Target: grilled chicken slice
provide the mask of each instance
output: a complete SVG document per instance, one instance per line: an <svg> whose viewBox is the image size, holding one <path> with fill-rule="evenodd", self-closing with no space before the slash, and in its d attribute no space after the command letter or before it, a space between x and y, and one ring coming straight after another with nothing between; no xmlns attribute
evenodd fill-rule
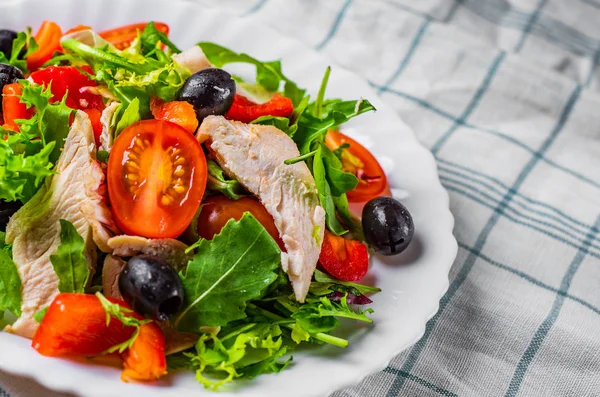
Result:
<svg viewBox="0 0 600 397"><path fill-rule="evenodd" d="M72 223L85 242L85 255L91 272L95 272L96 260L96 246L105 251L111 250L107 242L116 228L104 199L104 174L95 159L95 147L92 126L86 114L78 111L56 166L57 175L49 176L36 195L11 218L6 230L6 241L13 245L13 258L17 266L22 283L22 316L11 326L7 327L8 331L25 337L32 338L39 324L32 318L36 312L49 305L58 293L58 278L49 259L50 255L55 253L60 243L60 219L64 219Z"/></svg>
<svg viewBox="0 0 600 397"><path fill-rule="evenodd" d="M202 50L199 46L194 46L178 54L173 54L172 59L180 65L190 70L192 74L204 69L213 67L209 61L206 57Z"/></svg>
<svg viewBox="0 0 600 397"><path fill-rule="evenodd" d="M284 164L284 160L300 156L295 143L283 132L272 126L248 124L228 120L221 116L209 116L203 122L198 133L198 139L207 138L218 163L229 176L236 179L258 198L272 216L283 241L287 252L282 252L281 259L283 268L290 278L297 301L304 302L318 260L325 227L325 212L320 204L315 182L308 168L304 162L288 165Z"/></svg>
<svg viewBox="0 0 600 397"><path fill-rule="evenodd" d="M113 144L114 129L110 127L111 121L115 113L121 104L118 102L114 101L104 109L100 118L100 122L102 126L102 131L100 137L100 142L101 144L99 150L104 150L110 152Z"/></svg>

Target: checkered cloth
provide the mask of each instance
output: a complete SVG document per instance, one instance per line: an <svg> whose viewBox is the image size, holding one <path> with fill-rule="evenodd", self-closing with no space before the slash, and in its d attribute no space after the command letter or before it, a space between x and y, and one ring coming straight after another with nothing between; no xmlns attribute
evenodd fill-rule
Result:
<svg viewBox="0 0 600 397"><path fill-rule="evenodd" d="M331 56L341 65L362 75L414 130L421 141L437 156L441 181L450 194L451 209L456 219L455 233L460 249L450 276L450 288L442 300L438 314L428 323L424 337L412 348L392 360L386 370L365 379L358 386L338 392L333 396L600 396L600 94L600 0L292 0L204 0L207 4L230 8L234 13L251 14L284 34L301 38L305 43ZM0 384L14 396L58 396L29 382L0 374Z"/></svg>

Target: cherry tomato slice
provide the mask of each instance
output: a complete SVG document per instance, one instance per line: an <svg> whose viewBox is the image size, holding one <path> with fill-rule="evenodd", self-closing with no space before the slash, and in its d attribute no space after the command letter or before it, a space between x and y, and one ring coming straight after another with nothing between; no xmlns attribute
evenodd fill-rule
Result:
<svg viewBox="0 0 600 397"><path fill-rule="evenodd" d="M272 217L261 203L257 199L249 197L244 197L237 200L233 200L223 196L213 196L203 202L197 225L197 231L200 237L210 240L221 231L221 230L230 219L240 220L245 212L249 212L258 220L277 243L283 251L285 247L284 244L275 225Z"/></svg>
<svg viewBox="0 0 600 397"><path fill-rule="evenodd" d="M52 66L34 72L30 75L31 79L37 84L46 86L50 85L53 96L49 102L60 102L67 93L66 105L73 109L104 109L104 103L102 97L88 92L81 92L82 87L93 87L97 86L97 82L89 78L76 67L68 66ZM88 66L84 66L79 69L88 73L93 73L92 69Z"/></svg>
<svg viewBox="0 0 600 397"><path fill-rule="evenodd" d="M97 355L116 345L129 339L135 330L135 327L124 327L119 320L112 318L108 326L106 322L106 313L99 299L93 295L64 293L58 295L53 301L49 307L33 338L32 347L45 356L90 356ZM127 308L131 308L125 302L108 298L112 302Z"/></svg>
<svg viewBox="0 0 600 397"><path fill-rule="evenodd" d="M115 141L109 158L108 169L108 189L114 217L119 227L124 233L152 238L174 238L180 235L191 222L199 206L206 187L207 175L207 167L204 153L196 138L181 127L171 122L158 120L145 120L134 124L124 130Z"/></svg>
<svg viewBox="0 0 600 397"><path fill-rule="evenodd" d="M344 281L359 281L364 277L368 270L368 250L366 246L359 241L347 239L337 236L326 230L324 236L319 261L323 267L330 275L339 280Z"/></svg>
<svg viewBox="0 0 600 397"><path fill-rule="evenodd" d="M275 94L268 102L260 104L255 103L243 96L236 94L233 103L226 116L228 119L240 121L245 123L249 123L263 116L289 117L293 111L294 108L291 99L284 97L279 94Z"/></svg>
<svg viewBox="0 0 600 397"><path fill-rule="evenodd" d="M122 50L128 48L138 35L138 31L143 31L148 22L145 23L138 23L124 26L104 31L98 34L105 40L114 45L117 49ZM155 26L157 30L168 35L169 33L169 26L164 23L159 22L155 22Z"/></svg>
<svg viewBox="0 0 600 397"><path fill-rule="evenodd" d="M350 145L342 151L342 156L343 170L354 174L359 178L359 183L356 188L346 193L347 197L350 202L366 202L372 198L384 195L391 195L389 189L385 172L373 155L363 146L351 138L337 131L328 131L325 142L330 149L334 150L344 144Z"/></svg>
<svg viewBox="0 0 600 397"><path fill-rule="evenodd" d="M35 40L38 45L38 50L31 54L27 58L27 64L30 71L35 71L51 58L55 51L61 50L60 41L62 35L62 31L59 25L50 21L44 21L34 37Z"/></svg>
<svg viewBox="0 0 600 397"><path fill-rule="evenodd" d="M30 119L33 115L33 109L27 109L26 105L20 102L20 97L22 93L22 86L18 83L12 83L4 86L2 92L3 99L2 102L2 114L4 121L4 127L11 130L18 132L19 128L15 121L21 119Z"/></svg>
<svg viewBox="0 0 600 397"><path fill-rule="evenodd" d="M123 355L124 363L124 370L122 373L121 379L126 382L130 380L145 381L150 381L155 380L167 373L167 367L165 351L166 343L165 337L161 329L155 322L140 325L140 332L133 344Z"/></svg>

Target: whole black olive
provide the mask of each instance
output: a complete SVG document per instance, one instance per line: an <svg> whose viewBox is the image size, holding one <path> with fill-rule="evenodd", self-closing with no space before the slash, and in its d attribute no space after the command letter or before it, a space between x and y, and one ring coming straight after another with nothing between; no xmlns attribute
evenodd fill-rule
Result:
<svg viewBox="0 0 600 397"><path fill-rule="evenodd" d="M9 220L11 216L21 208L23 204L19 201L9 202L5 202L4 200L0 200L0 231L5 231Z"/></svg>
<svg viewBox="0 0 600 397"><path fill-rule="evenodd" d="M125 301L137 312L143 315L147 315L157 320L163 321L174 315L180 310L183 303L184 292L181 281L175 270L160 258L146 255L139 255L131 258L119 276L119 289Z"/></svg>
<svg viewBox="0 0 600 397"><path fill-rule="evenodd" d="M11 65L5 64L0 63L0 94L2 91L5 85L11 84L17 82L18 79L22 79L24 78L23 74L20 69ZM2 103L2 99L1 94L0 97L0 104Z"/></svg>
<svg viewBox="0 0 600 397"><path fill-rule="evenodd" d="M370 247L380 254L389 256L399 254L407 248L412 239L414 232L414 226L412 218L408 210L398 201L390 197L376 197L368 202L363 209L362 218L362 223L366 240Z"/></svg>
<svg viewBox="0 0 600 397"><path fill-rule="evenodd" d="M17 33L10 30L2 29L0 32L0 51L5 55L7 59L10 59L11 54L12 50L13 41L17 38Z"/></svg>
<svg viewBox="0 0 600 397"><path fill-rule="evenodd" d="M221 69L213 68L208 68L195 73L187 79L180 93L180 100L186 101L193 105L199 122L201 123L204 118L210 115L223 115L227 113L233 102L236 91L236 85L230 74Z"/></svg>

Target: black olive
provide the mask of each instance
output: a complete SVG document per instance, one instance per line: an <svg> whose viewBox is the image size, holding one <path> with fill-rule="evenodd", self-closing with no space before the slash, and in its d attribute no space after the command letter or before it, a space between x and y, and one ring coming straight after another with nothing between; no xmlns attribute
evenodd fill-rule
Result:
<svg viewBox="0 0 600 397"><path fill-rule="evenodd" d="M0 93L1 93L5 85L11 84L17 82L18 79L22 79L24 78L23 74L21 70L11 65L5 64L0 63ZM2 98L0 95L0 105L2 102Z"/></svg>
<svg viewBox="0 0 600 397"><path fill-rule="evenodd" d="M412 218L408 210L398 201L390 197L378 197L371 200L365 205L362 215L362 223L366 240L370 247L380 254L391 256L398 254L405 250L411 242L414 232L414 226Z"/></svg>
<svg viewBox="0 0 600 397"><path fill-rule="evenodd" d="M182 307L184 293L181 281L175 270L160 258L146 255L139 255L131 258L119 276L119 289L125 301L139 314L147 315L157 320L163 321L177 313Z"/></svg>
<svg viewBox="0 0 600 397"><path fill-rule="evenodd" d="M213 115L225 115L232 105L236 91L236 85L230 74L221 69L213 68L208 68L195 73L187 79L180 93L180 100L186 101L193 105L199 122L201 123L206 116Z"/></svg>
<svg viewBox="0 0 600 397"><path fill-rule="evenodd" d="M4 200L0 200L0 231L5 231L9 220L11 216L21 208L23 204L19 201L9 202L5 202Z"/></svg>
<svg viewBox="0 0 600 397"><path fill-rule="evenodd" d="M13 41L17 38L17 33L10 30L2 29L0 32L0 51L5 55L7 59L10 59L11 54L12 50Z"/></svg>

